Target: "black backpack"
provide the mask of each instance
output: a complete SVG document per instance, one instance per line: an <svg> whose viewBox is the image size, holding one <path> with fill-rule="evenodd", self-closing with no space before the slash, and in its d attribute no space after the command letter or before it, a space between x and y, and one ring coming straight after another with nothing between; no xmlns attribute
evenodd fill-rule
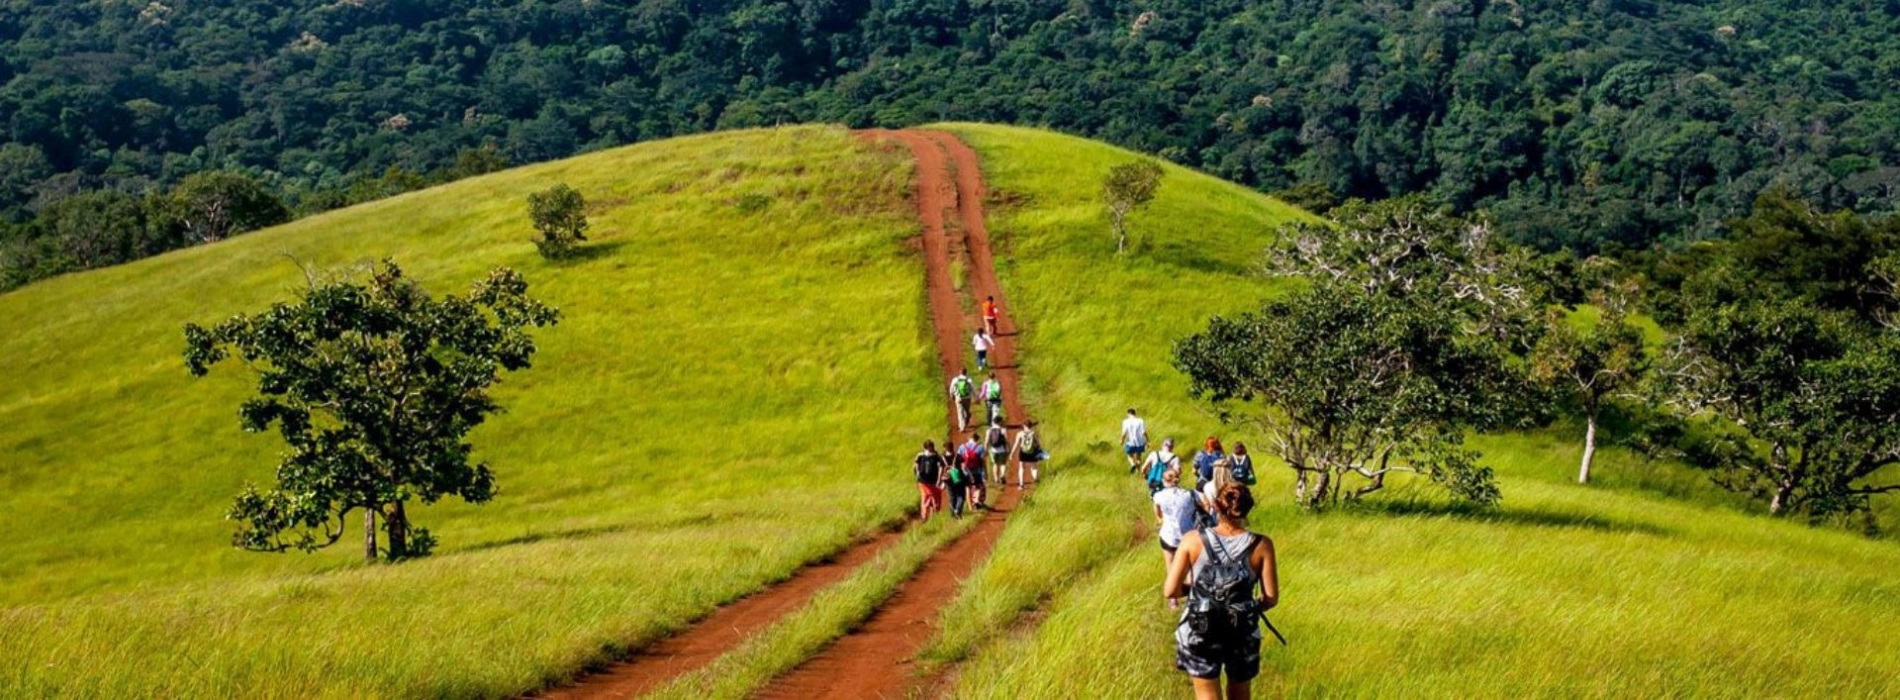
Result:
<svg viewBox="0 0 1900 700"><path fill-rule="evenodd" d="M1229 553L1210 529L1201 529L1203 556L1208 558L1192 583L1182 623L1190 632L1188 643L1190 649L1209 651L1222 649L1249 639L1263 612L1254 594L1261 582L1249 563L1252 552L1261 539L1257 536L1239 553Z"/></svg>

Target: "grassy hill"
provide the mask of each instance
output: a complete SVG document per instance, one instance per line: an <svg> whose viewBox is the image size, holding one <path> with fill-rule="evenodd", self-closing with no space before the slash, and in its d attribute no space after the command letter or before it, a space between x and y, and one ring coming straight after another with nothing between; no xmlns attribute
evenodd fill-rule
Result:
<svg viewBox="0 0 1900 700"><path fill-rule="evenodd" d="M644 640L902 518L915 497L895 475L940 416L933 350L923 326L921 270L904 244L915 232L908 160L869 149L838 128L734 132L624 148L457 183L126 266L59 278L0 297L0 526L0 695L364 695L507 694L529 689L610 649ZM296 262L322 269L393 257L437 294L459 290L497 264L523 270L534 294L563 310L563 324L544 331L534 369L508 376L497 394L508 410L474 433L478 457L496 465L501 494L488 506L436 505L417 516L445 542L439 557L405 566L362 566L357 546L306 556L235 552L222 513L245 480L269 481L278 438L240 433L236 410L255 381L235 362L198 381L184 373L182 323L208 323L291 296L303 279ZM560 180L575 185L592 202L595 240L582 260L557 266L541 262L530 243L524 196Z"/></svg>
<svg viewBox="0 0 1900 700"><path fill-rule="evenodd" d="M908 201L910 164L832 128L734 132L639 145L457 183L118 268L68 276L0 296L0 541L0 695L328 696L503 695L527 691L666 630L903 518L912 500L902 462L942 415ZM1481 437L1506 492L1499 511L1466 514L1401 483L1373 509L1308 517L1291 508L1287 476L1268 467L1256 524L1279 542L1286 603L1274 617L1296 646L1269 651L1260 691L1304 695L1895 695L1900 654L1884 635L1900 626L1900 546L1751 515L1701 495L1696 475L1606 450L1594 488L1569 484L1577 451L1567 433ZM1188 399L1168 349L1212 314L1251 309L1277 289L1251 272L1273 225L1305 214L1228 182L1172 167L1154 207L1133 217L1134 250L1118 258L1097 195L1101 173L1135 155L1086 140L1026 129L948 124L982 154L999 269L1021 324L1026 388L1057 458L1036 496L1015 513L993 556L950 602L928 663L964 662L955 692L967 697L1181 697L1145 497L1112 445L1121 411L1138 405L1159 437L1241 439ZM392 256L437 293L457 290L493 265L514 265L566 319L545 332L534 369L508 376L499 397L510 410L474 433L479 457L497 465L503 493L486 507L443 504L415 514L445 541L438 557L398 566L362 566L353 547L307 557L230 551L221 513L243 481L269 478L276 438L239 433L235 411L250 381L234 364L194 381L182 370L180 325L258 309L295 292L301 263L324 269ZM522 198L557 180L577 186L595 205L596 240L583 260L551 266L533 254ZM757 680L738 668L722 686L671 689L681 696L743 696ZM910 536L910 558L948 534L941 521Z"/></svg>

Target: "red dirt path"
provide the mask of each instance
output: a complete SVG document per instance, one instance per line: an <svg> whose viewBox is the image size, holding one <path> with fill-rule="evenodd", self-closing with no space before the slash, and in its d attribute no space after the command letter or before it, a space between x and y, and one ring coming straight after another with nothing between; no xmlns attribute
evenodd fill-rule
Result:
<svg viewBox="0 0 1900 700"><path fill-rule="evenodd" d="M766 699L851 698L897 698L906 696L919 681L911 672L911 659L937 631L941 609L954 597L961 583L989 553L1000 536L1008 513L1021 502L1023 490L991 488L996 510L982 513L983 521L951 545L936 553L863 625L789 673L774 680L759 696ZM970 285L964 290L973 309L985 296L994 296L1004 313L991 363L1005 387L1005 420L1016 425L1027 419L1021 400L1007 302L995 276L983 210L984 187L976 153L949 133L916 130L890 131L865 131L865 138L898 141L910 149L917 162L917 199L923 226L928 296L946 382L962 366L962 351L981 319L965 316L949 271L951 240L945 226L945 210L956 209ZM948 425L954 433L954 408L948 408Z"/></svg>

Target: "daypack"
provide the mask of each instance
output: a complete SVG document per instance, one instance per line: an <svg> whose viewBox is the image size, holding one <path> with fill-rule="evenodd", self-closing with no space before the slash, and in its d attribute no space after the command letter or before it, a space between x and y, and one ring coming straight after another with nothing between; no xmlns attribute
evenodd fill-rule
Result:
<svg viewBox="0 0 1900 700"><path fill-rule="evenodd" d="M1161 452L1157 450L1154 454L1153 463L1150 467L1146 477L1152 491L1158 491L1162 486L1164 474L1171 464L1178 465L1179 459L1177 454L1164 460Z"/></svg>
<svg viewBox="0 0 1900 700"><path fill-rule="evenodd" d="M1245 485L1252 486L1256 484L1256 476L1252 467L1251 456L1243 458L1230 459L1230 470L1234 479Z"/></svg>
<svg viewBox="0 0 1900 700"><path fill-rule="evenodd" d="M957 453L958 460L964 467L973 469L981 466L983 457L981 448L973 444L967 443L960 447Z"/></svg>
<svg viewBox="0 0 1900 700"><path fill-rule="evenodd" d="M990 447L993 451L1007 451L1009 446L1007 434L1005 430L999 427L994 427L990 429L988 442Z"/></svg>
<svg viewBox="0 0 1900 700"><path fill-rule="evenodd" d="M1028 428L1024 428L1021 435L1020 440L1023 447L1023 454L1030 455L1039 455L1043 453L1039 442L1039 438L1034 430Z"/></svg>
<svg viewBox="0 0 1900 700"><path fill-rule="evenodd" d="M953 390L957 397L966 399L970 398L973 386L971 382L967 377L959 376L954 379L952 384Z"/></svg>
<svg viewBox="0 0 1900 700"><path fill-rule="evenodd" d="M985 382L983 386L983 398L989 402L1001 402L1003 399L1001 383L993 379Z"/></svg>
<svg viewBox="0 0 1900 700"><path fill-rule="evenodd" d="M963 486L968 480L967 473L960 464L952 464L948 477L949 483L955 486Z"/></svg>
<svg viewBox="0 0 1900 700"><path fill-rule="evenodd" d="M1184 641L1187 647L1198 652L1218 650L1248 640L1263 612L1254 593L1261 581L1249 564L1250 556L1261 539L1255 534L1248 545L1239 553L1229 553L1211 529L1202 528L1201 532L1205 562L1191 584L1188 603L1181 623L1189 633Z"/></svg>

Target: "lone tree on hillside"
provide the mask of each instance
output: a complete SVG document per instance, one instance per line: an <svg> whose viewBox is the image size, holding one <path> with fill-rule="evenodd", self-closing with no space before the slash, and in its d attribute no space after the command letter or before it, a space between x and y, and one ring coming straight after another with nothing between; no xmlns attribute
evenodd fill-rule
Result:
<svg viewBox="0 0 1900 700"><path fill-rule="evenodd" d="M1549 310L1544 331L1530 355L1531 375L1534 380L1573 395L1581 405L1586 421L1583 451L1578 478L1578 483L1589 483L1600 416L1604 402L1611 397L1631 390L1647 373L1649 362L1645 354L1641 330L1628 321L1629 288L1595 292L1592 300L1601 314L1594 322L1581 324L1561 307Z"/></svg>
<svg viewBox="0 0 1900 700"><path fill-rule="evenodd" d="M282 223L289 220L290 212L280 199L257 181L244 173L232 171L211 171L191 175L155 204L156 216L160 225L180 230L184 237L207 243L219 241L234 235Z"/></svg>
<svg viewBox="0 0 1900 700"><path fill-rule="evenodd" d="M546 190L529 194L528 201L530 218L539 236L534 242L544 258L558 259L568 256L579 243L587 240L585 234L589 226L585 213L585 201L580 193L562 182Z"/></svg>
<svg viewBox="0 0 1900 700"><path fill-rule="evenodd" d="M1512 385L1502 354L1488 339L1462 331L1460 318L1444 305L1415 304L1344 285L1323 283L1267 303L1260 311L1231 318L1213 317L1207 330L1184 340L1175 347L1175 365L1189 377L1192 394L1211 400L1227 419L1235 415L1228 401L1258 402L1248 418L1262 429L1269 450L1296 472L1295 500L1312 509L1377 492L1391 472L1420 473L1461 499L1480 504L1494 503L1501 497L1490 469L1477 463L1478 454L1462 446L1465 431L1497 423Z"/></svg>
<svg viewBox="0 0 1900 700"><path fill-rule="evenodd" d="M365 558L373 562L378 556L376 516L383 516L389 561L428 555L436 541L426 529L411 526L404 505L413 498L428 504L451 494L474 504L491 500L495 476L486 464L470 464L466 434L501 408L488 393L501 371L528 368L536 347L528 329L557 323L558 311L528 297L526 280L510 269L500 267L473 285L467 296L448 295L436 300L386 260L367 284L344 280L313 282L297 303L279 303L255 316L237 315L211 328L187 324L184 358L191 374L204 377L211 366L234 354L258 374L258 395L244 403L239 413L244 430L260 433L274 425L290 448L277 467L276 487L265 492L248 485L227 515L240 524L233 544L252 551L316 550L343 538L346 518L354 511L363 511Z"/></svg>
<svg viewBox="0 0 1900 700"><path fill-rule="evenodd" d="M1165 173L1160 166L1148 159L1113 166L1105 178L1103 188L1104 198L1110 214L1114 232L1117 238L1117 253L1125 252L1127 233L1125 222L1127 215L1134 210L1145 206L1154 199Z"/></svg>

